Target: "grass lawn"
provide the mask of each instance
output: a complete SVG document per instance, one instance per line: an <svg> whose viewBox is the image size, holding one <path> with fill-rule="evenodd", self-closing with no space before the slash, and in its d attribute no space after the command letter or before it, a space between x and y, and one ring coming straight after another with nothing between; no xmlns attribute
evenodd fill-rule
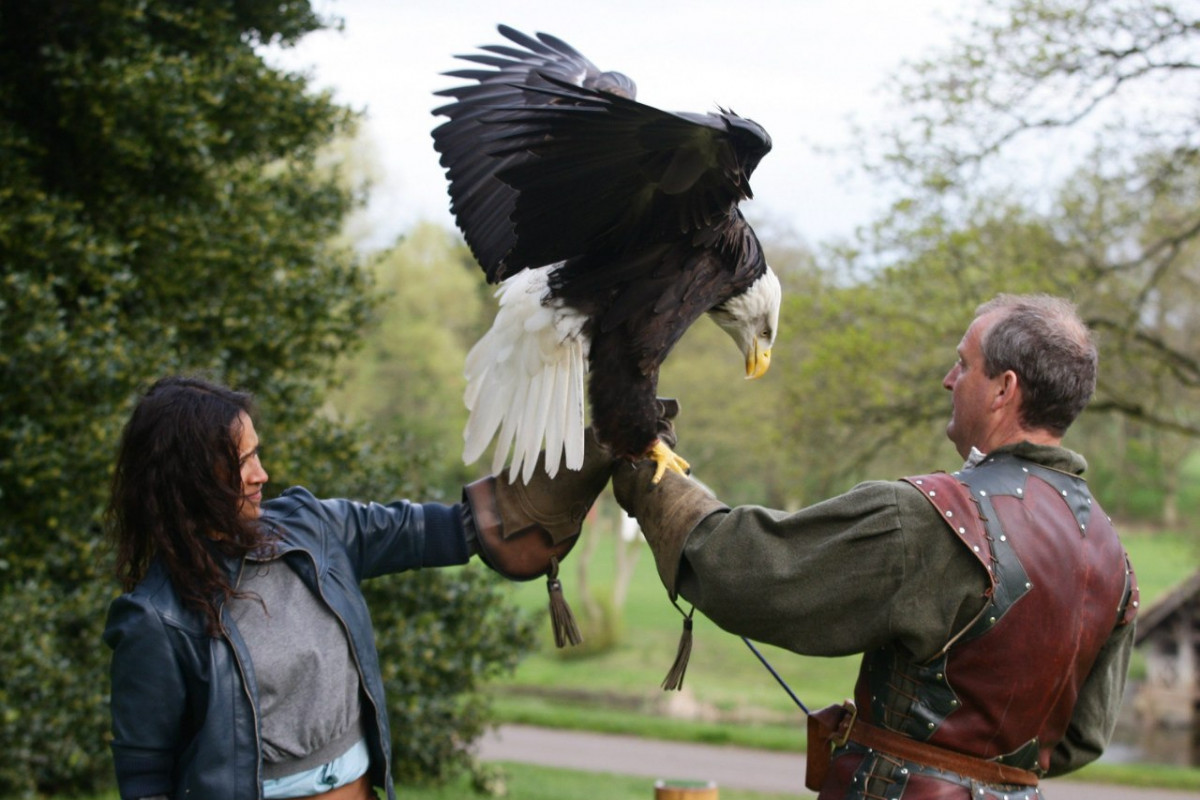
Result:
<svg viewBox="0 0 1200 800"><path fill-rule="evenodd" d="M560 696L585 705L587 697L597 697L599 708L643 711L699 721L743 718L747 722L774 722L803 728L803 714L740 638L724 632L698 613L694 616L693 647L683 692L664 693L659 687L673 661L682 629L682 615L670 602L658 578L650 551L642 545L625 607L618 622L620 634L617 646L605 652L579 655L580 648L555 649L551 640L544 581L512 585L514 601L545 619L542 650L525 659L504 689L508 699L553 688ZM843 700L852 693L858 657L830 659L807 658L767 645L756 646L808 707L819 707ZM610 591L614 572L614 539L607 536L595 549L586 578L595 595ZM580 619L583 615L583 598L579 595L578 562L566 561L560 574L565 595Z"/></svg>

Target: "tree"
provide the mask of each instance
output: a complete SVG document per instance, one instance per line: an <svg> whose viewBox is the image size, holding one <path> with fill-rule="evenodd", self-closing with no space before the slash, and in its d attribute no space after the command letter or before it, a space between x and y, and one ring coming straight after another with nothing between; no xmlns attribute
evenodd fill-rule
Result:
<svg viewBox="0 0 1200 800"><path fill-rule="evenodd" d="M0 610L6 621L0 639L0 741L8 757L0 768L0 795L91 792L111 781L107 742L106 652L100 643L103 613L115 590L103 542L101 518L116 441L136 388L167 372L201 372L256 393L265 412L275 486L304 481L324 491L395 492L394 475L415 462L403 449L374 449L319 414L335 359L352 349L373 305L369 275L335 236L359 192L316 158L333 137L352 133L355 117L325 94L311 91L303 77L269 68L258 54L263 43L288 44L325 24L304 0L229 0L204 4L1 0L0 13L0 414ZM483 620L505 630L510 618L483 584L476 596ZM400 640L383 658L405 658Z"/></svg>
<svg viewBox="0 0 1200 800"><path fill-rule="evenodd" d="M374 281L384 295L378 309L378 324L371 330L361 349L342 361L344 384L329 397L337 411L378 431L403 431L420 451L431 454L430 465L448 480L463 480L478 476L480 465L461 465L462 434L468 415L462 398L465 387L463 368L467 352L489 326L496 307L482 273L457 235L429 222L415 226L394 247L374 259Z"/></svg>
<svg viewBox="0 0 1200 800"><path fill-rule="evenodd" d="M1200 426L1177 415L1181 406L1192 406L1200 386L1200 353L1191 334L1197 323L1192 304L1198 273L1195 241L1200 232L1200 199L1195 190L1200 148L1194 121L1200 107L1195 88L1200 75L1200 15L1189 3L1136 0L992 0L983 4L967 33L948 48L902 71L893 88L907 114L883 137L889 146L873 167L908 186L905 203L959 212L960 223L982 196L1020 196L1025 209L1042 214L1067 255L1078 263L1078 283L1070 286L1091 324L1104 335L1107 362L1129 378L1104 383L1094 409L1115 411L1195 438ZM1155 394L1169 399L1162 403L1146 400L1145 386L1156 385ZM1049 174L1052 180L1039 185L1035 180ZM1045 262L1045 269L1057 269L1059 262ZM1057 165L1046 170L1051 154ZM1032 174L1021 167L1042 167Z"/></svg>
<svg viewBox="0 0 1200 800"><path fill-rule="evenodd" d="M855 481L872 477L896 477L929 468L930 463L951 464L956 457L944 434L950 399L940 382L953 364L955 349L976 305L999 292L1064 292L1075 280L1068 269L1046 270L1042 265L1059 261L1063 249L1042 221L1020 208L997 198L980 204L967 225L958 226L937 213L915 218L900 210L878 223L872 235L889 253L886 264L874 262L852 247L829 253L825 271L830 277L819 290L791 294L786 309L790 337L804 342L797 358L785 349L779 367L788 373L780 430L802 463L796 479L808 502L842 490Z"/></svg>
<svg viewBox="0 0 1200 800"><path fill-rule="evenodd" d="M1194 121L1200 109L1195 83L1200 76L1200 16L1190 3L1135 0L989 0L974 7L964 34L939 51L898 71L890 88L900 113L873 138L866 165L878 178L896 181L900 197L889 214L842 252L872 292L890 275L925 284L942 283L940 302L910 305L920 331L940 331L935 318L947 312L965 321L974 305L997 291L1050 290L1073 298L1100 338L1102 367L1100 384L1089 414L1112 413L1130 420L1137 430L1158 429L1163 453L1182 449L1168 439L1200 437L1200 421L1194 411L1200 396L1200 353L1196 293L1199 277L1200 196L1196 191L1200 150ZM954 283L972 272L944 260L957 251L991 273L986 280L956 285L970 291L954 297ZM1167 461L1182 463L1178 452Z"/></svg>

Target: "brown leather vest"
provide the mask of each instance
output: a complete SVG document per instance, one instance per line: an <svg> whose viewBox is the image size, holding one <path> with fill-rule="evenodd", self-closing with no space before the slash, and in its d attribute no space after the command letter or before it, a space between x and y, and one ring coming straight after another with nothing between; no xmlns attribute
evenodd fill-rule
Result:
<svg viewBox="0 0 1200 800"><path fill-rule="evenodd" d="M904 479L927 497L948 527L978 559L990 578L985 607L971 624L951 638L937 657L918 664L892 645L865 654L854 696L863 719L920 741L970 755L1040 772L1048 768L1051 751L1064 735L1081 688L1100 649L1117 625L1129 623L1136 612L1137 586L1128 559L1111 524L1080 477L1042 466L1010 454L998 454L952 476L942 473ZM851 746L835 756L835 765L821 798L881 797L926 800L936 798L1037 797L1036 789L996 791L936 770Z"/></svg>

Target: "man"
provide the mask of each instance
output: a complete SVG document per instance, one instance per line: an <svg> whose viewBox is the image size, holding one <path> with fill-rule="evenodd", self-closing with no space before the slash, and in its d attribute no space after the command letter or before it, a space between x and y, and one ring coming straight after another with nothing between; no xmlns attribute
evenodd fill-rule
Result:
<svg viewBox="0 0 1200 800"><path fill-rule="evenodd" d="M810 718L809 784L823 800L842 798L962 799L1039 797L1036 780L1078 768L1100 756L1114 728L1132 644L1137 595L1135 578L1112 526L1083 481L1084 459L1059 443L1094 391L1097 357L1090 333L1067 301L1044 296L1001 296L981 307L958 347L958 359L942 382L954 400L947 434L967 463L959 472L863 483L847 493L791 514L755 507L728 508L691 479L669 474L654 486L647 463L618 466L613 481L615 496L642 526L670 597L682 596L728 631L814 656L864 653L853 704L826 709Z"/></svg>

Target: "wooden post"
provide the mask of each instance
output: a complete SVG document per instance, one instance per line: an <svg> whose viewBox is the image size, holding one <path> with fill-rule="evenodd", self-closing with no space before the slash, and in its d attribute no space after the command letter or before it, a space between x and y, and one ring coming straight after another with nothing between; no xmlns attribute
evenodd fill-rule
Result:
<svg viewBox="0 0 1200 800"><path fill-rule="evenodd" d="M718 800L718 788L714 781L658 780L655 784L655 800Z"/></svg>

